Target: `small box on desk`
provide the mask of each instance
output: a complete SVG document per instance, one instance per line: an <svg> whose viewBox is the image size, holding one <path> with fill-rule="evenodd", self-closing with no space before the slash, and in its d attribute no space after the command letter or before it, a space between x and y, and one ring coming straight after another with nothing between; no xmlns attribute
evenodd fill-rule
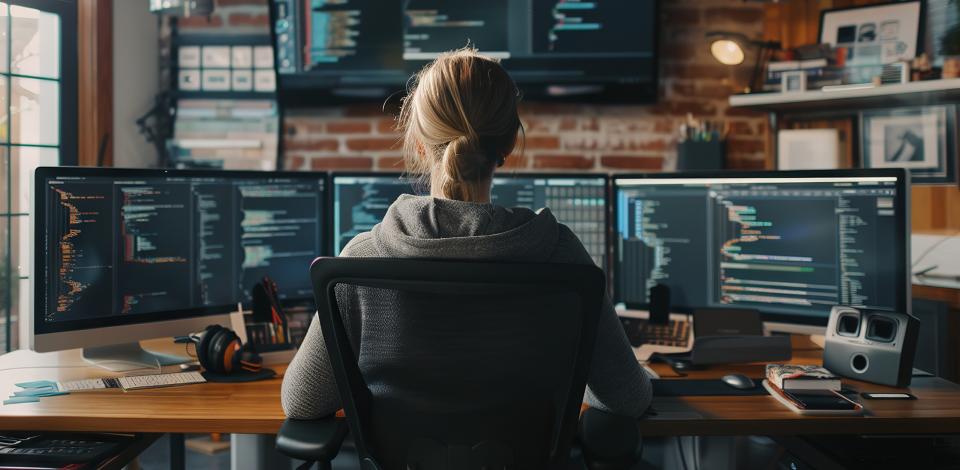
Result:
<svg viewBox="0 0 960 470"><path fill-rule="evenodd" d="M677 171L698 170L722 170L725 166L725 153L726 143L722 140L699 141L687 140L678 143L677 152L678 150Z"/></svg>

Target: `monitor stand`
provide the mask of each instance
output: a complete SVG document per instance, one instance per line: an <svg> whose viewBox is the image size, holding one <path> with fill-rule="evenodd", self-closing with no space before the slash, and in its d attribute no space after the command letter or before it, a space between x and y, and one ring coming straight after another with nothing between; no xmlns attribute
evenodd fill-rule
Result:
<svg viewBox="0 0 960 470"><path fill-rule="evenodd" d="M111 371L120 372L152 368L160 372L159 367L187 363L194 359L184 356L171 355L147 351L137 342L129 343L89 348L83 348L82 355L84 360L97 366Z"/></svg>

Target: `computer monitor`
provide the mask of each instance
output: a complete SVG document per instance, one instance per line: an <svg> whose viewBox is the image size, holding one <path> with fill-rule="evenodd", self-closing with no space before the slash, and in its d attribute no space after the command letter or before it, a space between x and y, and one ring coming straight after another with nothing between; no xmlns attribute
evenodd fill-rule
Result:
<svg viewBox="0 0 960 470"><path fill-rule="evenodd" d="M784 324L826 326L831 306L847 305L908 312L910 307L908 175L902 170L831 170L823 171L739 172L688 174L627 175L614 177L615 219L615 298L629 307L646 308L649 288L659 283L670 287L672 311L688 312L701 307L743 307L760 309L766 321Z"/></svg>
<svg viewBox="0 0 960 470"><path fill-rule="evenodd" d="M428 185L416 180L403 176L398 173L334 173L331 178L331 192L332 206L330 210L332 233L331 239L333 256L337 256L356 235L369 231L384 218L389 207L401 194L409 194L421 195L430 193Z"/></svg>
<svg viewBox="0 0 960 470"><path fill-rule="evenodd" d="M559 222L569 227L580 240L597 265L605 269L608 263L607 237L608 203L608 176L593 173L581 174L510 174L494 178L491 197L492 203L506 207L524 207L535 210L545 207L550 209Z"/></svg>
<svg viewBox="0 0 960 470"><path fill-rule="evenodd" d="M526 207L534 210L545 207L550 209L561 223L565 224L576 234L598 266L607 267L607 176L587 173L582 174L522 174L498 175L494 178L491 197L493 203L508 207ZM332 201L333 252L336 256L355 235L369 230L382 220L389 206L401 194L426 194L430 192L426 184L395 174L334 174L332 178Z"/></svg>
<svg viewBox="0 0 960 470"><path fill-rule="evenodd" d="M212 322L209 316L235 311L238 303L248 301L251 288L267 274L277 282L282 299L310 298L309 263L322 252L323 241L326 174L211 171L145 170L59 167L36 170L35 263L35 306L32 345L38 352L83 347L86 358L119 361L155 364L157 359L143 353L136 344L137 340L182 334L199 330Z"/></svg>
<svg viewBox="0 0 960 470"><path fill-rule="evenodd" d="M276 0L271 3L272 36L275 46L279 88L287 100L302 102L308 91L329 90L333 96L385 96L402 86L410 76L443 52L471 45L484 54L500 60L527 96L560 98L576 95L582 100L654 101L657 94L657 74L658 0L590 1L491 0L481 1L447 0L409 0L401 2Z"/></svg>

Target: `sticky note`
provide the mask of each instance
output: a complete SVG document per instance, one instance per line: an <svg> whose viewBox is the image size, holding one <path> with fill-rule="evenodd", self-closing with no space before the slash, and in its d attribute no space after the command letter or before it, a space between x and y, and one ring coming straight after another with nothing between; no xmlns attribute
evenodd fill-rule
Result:
<svg viewBox="0 0 960 470"><path fill-rule="evenodd" d="M46 380L38 380L40 381L25 382L14 384L21 388L28 388L51 387L55 387L57 382Z"/></svg>
<svg viewBox="0 0 960 470"><path fill-rule="evenodd" d="M3 404L6 405L24 403L39 402L39 398L35 397L23 396L25 397L12 397L3 401Z"/></svg>
<svg viewBox="0 0 960 470"><path fill-rule="evenodd" d="M62 392L56 389L34 389L32 390L28 390L18 391L14 393L14 397L47 397L52 396L65 395L70 392Z"/></svg>

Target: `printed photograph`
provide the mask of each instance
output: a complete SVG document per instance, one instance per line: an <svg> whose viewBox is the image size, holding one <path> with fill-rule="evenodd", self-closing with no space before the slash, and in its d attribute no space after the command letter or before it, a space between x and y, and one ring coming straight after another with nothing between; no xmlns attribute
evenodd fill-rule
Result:
<svg viewBox="0 0 960 470"><path fill-rule="evenodd" d="M904 168L910 170L912 184L949 184L957 182L955 148L956 143L955 116L956 110L954 106L940 105L934 106L877 110L861 113L861 165L865 168Z"/></svg>
<svg viewBox="0 0 960 470"><path fill-rule="evenodd" d="M885 146L884 151L884 160L887 162L912 162L923 161L924 153L923 131L922 125L908 124L891 124L885 126L884 131Z"/></svg>

